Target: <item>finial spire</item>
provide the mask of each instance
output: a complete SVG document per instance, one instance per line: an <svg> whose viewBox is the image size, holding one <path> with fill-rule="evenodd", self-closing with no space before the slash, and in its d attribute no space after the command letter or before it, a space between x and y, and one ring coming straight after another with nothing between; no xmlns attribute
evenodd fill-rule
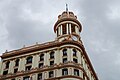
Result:
<svg viewBox="0 0 120 80"><path fill-rule="evenodd" d="M66 11L68 11L68 4L66 4Z"/></svg>

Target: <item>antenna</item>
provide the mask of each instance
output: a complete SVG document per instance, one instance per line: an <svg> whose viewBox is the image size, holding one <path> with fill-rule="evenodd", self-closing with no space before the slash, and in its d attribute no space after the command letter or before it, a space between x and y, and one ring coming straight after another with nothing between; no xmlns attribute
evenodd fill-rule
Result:
<svg viewBox="0 0 120 80"><path fill-rule="evenodd" d="M66 11L68 11L68 4L66 4Z"/></svg>

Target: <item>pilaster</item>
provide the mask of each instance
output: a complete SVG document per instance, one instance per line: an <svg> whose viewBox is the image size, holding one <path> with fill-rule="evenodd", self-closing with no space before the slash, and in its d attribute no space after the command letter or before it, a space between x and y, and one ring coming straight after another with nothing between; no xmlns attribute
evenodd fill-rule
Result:
<svg viewBox="0 0 120 80"><path fill-rule="evenodd" d="M14 71L14 64L15 66L14 60L11 60L9 66L8 73L13 73Z"/></svg>

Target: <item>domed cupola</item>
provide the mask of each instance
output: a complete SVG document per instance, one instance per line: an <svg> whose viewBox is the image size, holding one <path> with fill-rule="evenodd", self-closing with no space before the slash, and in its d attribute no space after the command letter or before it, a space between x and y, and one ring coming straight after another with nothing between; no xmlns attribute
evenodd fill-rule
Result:
<svg viewBox="0 0 120 80"><path fill-rule="evenodd" d="M73 40L80 41L80 33L82 30L82 28L81 23L77 20L77 16L74 15L74 13L67 10L65 11L60 15L59 14L58 19L54 26L54 32L55 32L57 37L55 38L60 41L61 41L69 39Z"/></svg>

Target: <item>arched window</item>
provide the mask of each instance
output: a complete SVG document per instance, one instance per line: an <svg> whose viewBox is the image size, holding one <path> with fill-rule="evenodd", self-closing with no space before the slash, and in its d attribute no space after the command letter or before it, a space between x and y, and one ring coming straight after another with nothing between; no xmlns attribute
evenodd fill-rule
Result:
<svg viewBox="0 0 120 80"><path fill-rule="evenodd" d="M67 56L67 49L63 49L63 56Z"/></svg>
<svg viewBox="0 0 120 80"><path fill-rule="evenodd" d="M27 57L26 61L27 59L26 64L32 63L32 58L34 57L31 56L29 57Z"/></svg>
<svg viewBox="0 0 120 80"><path fill-rule="evenodd" d="M69 69L66 68L62 69L62 75L68 75L68 70Z"/></svg>
<svg viewBox="0 0 120 80"><path fill-rule="evenodd" d="M19 59L16 59L15 64L15 66L19 66Z"/></svg>
<svg viewBox="0 0 120 80"><path fill-rule="evenodd" d="M77 56L77 52L74 48L73 51L73 56Z"/></svg>
<svg viewBox="0 0 120 80"><path fill-rule="evenodd" d="M44 54L41 54L40 57L40 61L44 61Z"/></svg>
<svg viewBox="0 0 120 80"><path fill-rule="evenodd" d="M6 67L4 68L9 68L10 61L7 61L6 63Z"/></svg>
<svg viewBox="0 0 120 80"><path fill-rule="evenodd" d="M53 50L50 54L50 59L53 59L54 57L54 52Z"/></svg>

